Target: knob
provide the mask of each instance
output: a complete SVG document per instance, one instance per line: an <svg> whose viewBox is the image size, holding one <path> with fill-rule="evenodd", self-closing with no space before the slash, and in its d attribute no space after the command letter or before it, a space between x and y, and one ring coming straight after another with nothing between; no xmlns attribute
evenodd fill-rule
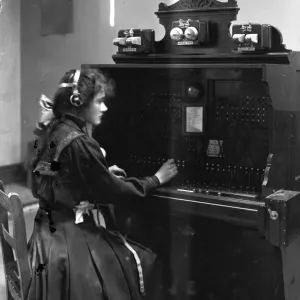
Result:
<svg viewBox="0 0 300 300"><path fill-rule="evenodd" d="M268 207L268 211L271 219L273 220L277 220L279 216L277 211L273 211L269 208Z"/></svg>
<svg viewBox="0 0 300 300"><path fill-rule="evenodd" d="M184 36L185 34L186 39L193 41L195 41L197 39L198 35L198 30L194 27L188 27L185 31Z"/></svg>
<svg viewBox="0 0 300 300"><path fill-rule="evenodd" d="M234 34L232 38L234 42L238 44L246 42L245 41L245 34Z"/></svg>
<svg viewBox="0 0 300 300"><path fill-rule="evenodd" d="M269 203L266 203L266 207L270 216L271 219L273 220L277 220L279 216L278 212L272 209L272 208Z"/></svg>
<svg viewBox="0 0 300 300"><path fill-rule="evenodd" d="M141 45L141 37L130 37L126 39L126 44L129 45Z"/></svg>
<svg viewBox="0 0 300 300"><path fill-rule="evenodd" d="M258 34L247 34L245 37L245 41L248 43L253 43L257 44L258 42Z"/></svg>
<svg viewBox="0 0 300 300"><path fill-rule="evenodd" d="M126 38L116 38L113 40L113 44L117 46L122 45L126 45Z"/></svg>
<svg viewBox="0 0 300 300"><path fill-rule="evenodd" d="M200 92L199 88L191 86L189 87L188 88L188 94L189 96L194 98L199 97L197 96L201 93Z"/></svg>
<svg viewBox="0 0 300 300"><path fill-rule="evenodd" d="M183 32L182 29L178 28L180 27L176 27L172 29L170 33L170 36L172 40L178 41L182 40L183 36Z"/></svg>

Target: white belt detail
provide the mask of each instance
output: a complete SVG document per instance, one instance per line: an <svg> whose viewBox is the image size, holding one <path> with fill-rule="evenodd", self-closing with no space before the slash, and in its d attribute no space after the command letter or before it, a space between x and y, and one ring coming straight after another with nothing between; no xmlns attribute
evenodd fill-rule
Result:
<svg viewBox="0 0 300 300"><path fill-rule="evenodd" d="M138 255L134 249L132 247L126 240L123 236L122 234L118 233L119 236L122 240L127 249L132 252L133 255L135 259L137 267L139 278L140 292L143 294L141 295L145 295L145 289L144 280L143 271L140 259Z"/></svg>
<svg viewBox="0 0 300 300"><path fill-rule="evenodd" d="M76 205L74 209L75 215L75 224L78 224L83 222L84 221L83 216L83 214L86 214L90 216L90 211L92 212L93 218L96 226L98 227L102 226L102 227L106 228L106 224L103 215L100 210L96 209L95 210L95 205L90 203L89 201L82 201L77 207Z"/></svg>

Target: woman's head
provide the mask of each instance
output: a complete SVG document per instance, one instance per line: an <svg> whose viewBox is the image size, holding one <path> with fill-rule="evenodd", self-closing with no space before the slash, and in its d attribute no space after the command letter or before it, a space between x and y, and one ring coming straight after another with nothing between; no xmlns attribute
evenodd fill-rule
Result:
<svg viewBox="0 0 300 300"><path fill-rule="evenodd" d="M60 81L58 90L55 94L53 101L53 112L56 117L60 117L65 113L72 113L84 119L88 123L95 125L100 124L102 115L107 109L104 101L107 97L112 95L114 87L113 81L108 79L104 74L97 70L93 69L84 69L80 71L80 78L76 78L76 75L79 75L79 72L76 74L76 70L71 70L65 73L65 74ZM78 106L74 105L74 101L70 100L78 91L79 103L82 104ZM74 78L77 82L77 85L74 85Z"/></svg>

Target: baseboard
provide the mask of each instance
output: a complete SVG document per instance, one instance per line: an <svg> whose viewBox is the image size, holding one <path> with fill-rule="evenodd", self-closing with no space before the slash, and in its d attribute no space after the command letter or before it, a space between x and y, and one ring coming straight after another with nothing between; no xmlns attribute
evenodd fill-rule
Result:
<svg viewBox="0 0 300 300"><path fill-rule="evenodd" d="M4 184L5 185L10 183L23 182L25 181L26 176L23 164L21 163L17 164L15 164L7 166L0 167L0 179Z"/></svg>

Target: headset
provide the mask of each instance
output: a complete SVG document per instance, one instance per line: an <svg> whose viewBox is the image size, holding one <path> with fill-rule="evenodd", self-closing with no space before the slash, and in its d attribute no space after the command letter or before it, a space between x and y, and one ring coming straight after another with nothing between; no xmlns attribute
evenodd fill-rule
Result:
<svg viewBox="0 0 300 300"><path fill-rule="evenodd" d="M81 100L80 94L78 88L78 83L81 73L81 71L80 70L76 70L73 77L73 82L71 83L61 83L59 86L59 88L68 87L72 87L73 89L72 94L70 97L70 102L73 106L78 107L80 107L83 103L82 98Z"/></svg>

